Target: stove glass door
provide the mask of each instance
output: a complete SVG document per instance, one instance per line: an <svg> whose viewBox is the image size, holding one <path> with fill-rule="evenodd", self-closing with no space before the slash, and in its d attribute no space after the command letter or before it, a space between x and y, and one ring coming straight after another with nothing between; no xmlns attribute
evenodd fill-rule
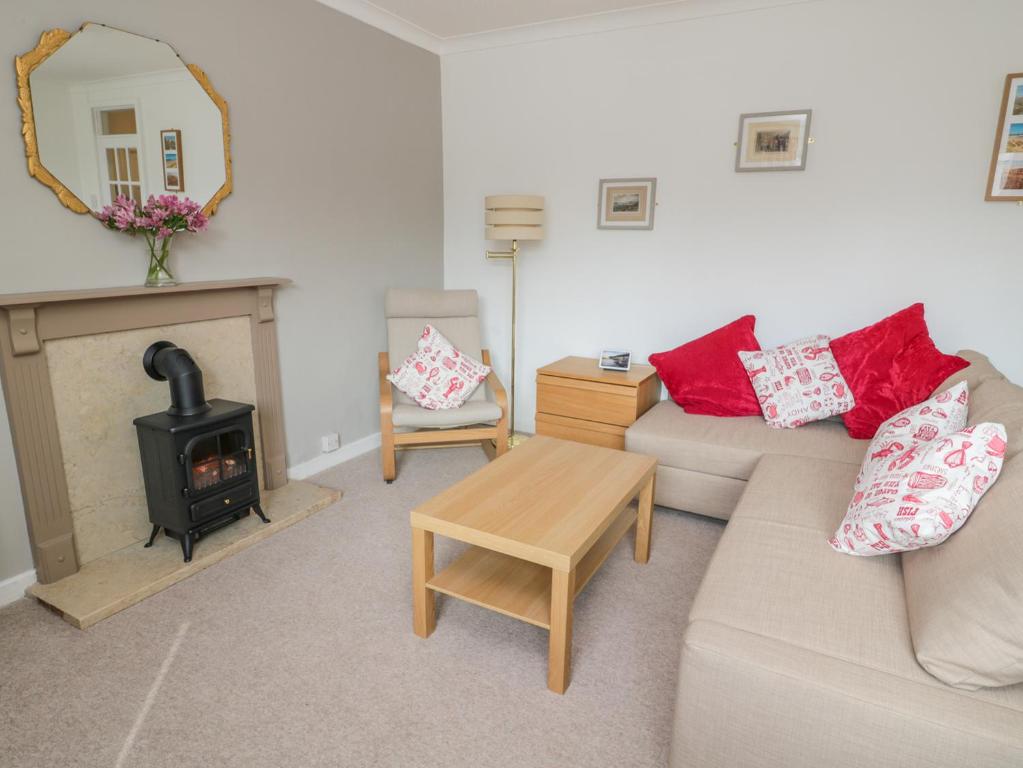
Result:
<svg viewBox="0 0 1023 768"><path fill-rule="evenodd" d="M245 476L249 471L250 450L246 433L240 429L233 428L222 432L203 436L192 441L188 450L189 462L191 468L190 477L191 490L201 492Z"/></svg>

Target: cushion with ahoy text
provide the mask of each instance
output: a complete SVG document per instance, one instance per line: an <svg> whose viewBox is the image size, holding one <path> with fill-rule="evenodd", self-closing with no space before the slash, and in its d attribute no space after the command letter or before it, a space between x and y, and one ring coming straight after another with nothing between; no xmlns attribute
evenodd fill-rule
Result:
<svg viewBox="0 0 1023 768"><path fill-rule="evenodd" d="M761 411L756 395L738 355L742 350L759 350L760 346L754 334L755 316L747 315L706 335L669 351L650 355L649 361L655 368L673 400L691 414L722 416L747 416L760 415Z"/></svg>
<svg viewBox="0 0 1023 768"><path fill-rule="evenodd" d="M910 408L884 422L879 428L868 450L856 482L856 490L860 490L863 478L877 464L888 462L893 458L902 454L916 443L930 442L940 435L961 431L967 424L969 401L969 389L966 382L961 382L926 401Z"/></svg>
<svg viewBox="0 0 1023 768"><path fill-rule="evenodd" d="M799 340L773 349L760 351L742 351L738 353L754 389L767 424L776 428L792 428L845 413L854 407L854 399L830 350L828 336L819 335Z"/></svg>
<svg viewBox="0 0 1023 768"><path fill-rule="evenodd" d="M829 544L839 552L856 555L874 555L918 549L942 543L964 524L980 499L1000 473L1006 450L1006 433L1003 425L986 422L948 432L942 428L962 426L952 405L965 405L966 384L960 385L902 413L884 425L867 452L845 517Z"/></svg>
<svg viewBox="0 0 1023 768"><path fill-rule="evenodd" d="M424 329L414 352L386 378L423 408L432 410L460 408L492 371L489 367L456 349L440 332L428 324Z"/></svg>
<svg viewBox="0 0 1023 768"><path fill-rule="evenodd" d="M852 391L857 406L841 416L851 437L865 439L872 439L881 423L908 407L925 399L944 381L958 371L968 366L969 362L955 355L946 355L938 350L931 338L925 321L923 304L917 303L872 325L832 340L831 348L840 369Z"/></svg>

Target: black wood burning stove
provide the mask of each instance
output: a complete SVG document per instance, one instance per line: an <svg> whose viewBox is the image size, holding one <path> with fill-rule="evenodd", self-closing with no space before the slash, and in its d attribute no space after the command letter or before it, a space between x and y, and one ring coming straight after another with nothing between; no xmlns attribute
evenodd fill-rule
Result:
<svg viewBox="0 0 1023 768"><path fill-rule="evenodd" d="M180 540L185 562L191 561L193 543L204 535L246 516L253 510L265 523L270 522L262 512L255 458L252 417L254 406L220 399L205 400L202 372L186 351L167 341L158 341L146 350L143 363L149 376L159 381L167 380L170 386L171 406L168 410L135 419L139 442L152 533L146 547L151 547L161 528L170 536Z"/></svg>

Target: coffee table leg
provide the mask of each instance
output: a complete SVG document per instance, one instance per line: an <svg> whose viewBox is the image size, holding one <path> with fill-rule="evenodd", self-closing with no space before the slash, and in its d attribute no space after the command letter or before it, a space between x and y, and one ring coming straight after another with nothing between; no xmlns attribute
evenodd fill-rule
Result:
<svg viewBox="0 0 1023 768"><path fill-rule="evenodd" d="M552 569L551 611L550 622L548 688L556 693L563 694L569 685L570 676L573 614L576 574L574 569L568 572Z"/></svg>
<svg viewBox="0 0 1023 768"><path fill-rule="evenodd" d="M413 527L413 620L415 634L426 639L435 629L435 596L433 591L425 586L434 574L434 532Z"/></svg>
<svg viewBox="0 0 1023 768"><path fill-rule="evenodd" d="M655 484L655 476L652 474L649 480L640 493L639 497L634 560L639 563L647 563L649 558L652 518L652 513Z"/></svg>

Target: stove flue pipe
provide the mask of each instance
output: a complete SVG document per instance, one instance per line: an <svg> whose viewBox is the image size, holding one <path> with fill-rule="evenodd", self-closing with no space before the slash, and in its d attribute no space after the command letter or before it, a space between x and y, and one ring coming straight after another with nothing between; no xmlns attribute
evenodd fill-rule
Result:
<svg viewBox="0 0 1023 768"><path fill-rule="evenodd" d="M148 348L144 354L143 366L146 372L150 377L158 381L169 381L171 404L166 413L175 416L194 416L208 411L212 408L205 399L202 371L187 352L168 341L157 341Z"/></svg>

